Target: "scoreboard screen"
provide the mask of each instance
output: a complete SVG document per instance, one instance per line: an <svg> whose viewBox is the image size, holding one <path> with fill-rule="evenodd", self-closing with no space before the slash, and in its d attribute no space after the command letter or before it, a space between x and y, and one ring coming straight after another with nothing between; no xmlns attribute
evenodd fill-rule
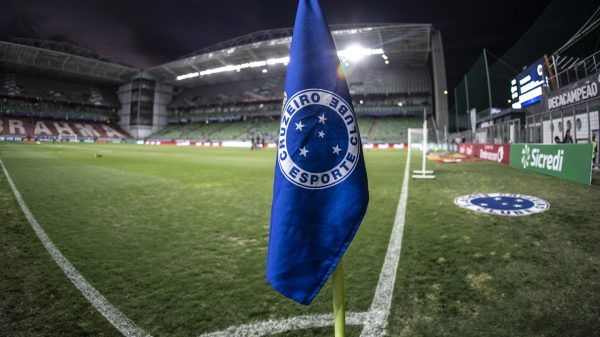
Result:
<svg viewBox="0 0 600 337"><path fill-rule="evenodd" d="M544 61L543 58L534 63L518 75L515 79L511 80L511 93L512 109L518 109L540 102L542 94L542 87L548 85L548 79Z"/></svg>

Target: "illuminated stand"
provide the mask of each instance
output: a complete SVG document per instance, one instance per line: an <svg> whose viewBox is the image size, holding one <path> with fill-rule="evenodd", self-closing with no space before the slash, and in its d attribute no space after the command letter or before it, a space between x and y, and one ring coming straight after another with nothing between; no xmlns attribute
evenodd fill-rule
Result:
<svg viewBox="0 0 600 337"><path fill-rule="evenodd" d="M413 138L421 138L422 162L422 166L421 170L414 170L413 173L412 178L417 179L435 179L434 172L433 170L426 170L426 156L428 145L428 135L427 122L425 119L422 129L416 129L408 128L408 155L410 156L412 151L413 143L418 144L418 140ZM417 140L417 142L414 141Z"/></svg>

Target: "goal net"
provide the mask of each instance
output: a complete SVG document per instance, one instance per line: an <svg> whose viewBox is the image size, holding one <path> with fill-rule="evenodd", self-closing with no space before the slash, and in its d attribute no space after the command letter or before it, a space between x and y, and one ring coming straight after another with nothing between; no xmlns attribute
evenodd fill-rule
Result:
<svg viewBox="0 0 600 337"><path fill-rule="evenodd" d="M428 135L427 122L425 121L422 128L408 128L408 155L412 155L412 151L417 151L421 152L422 156L421 165L421 169L413 171L412 177L416 179L434 179L435 177L432 170L426 170L426 158L427 152L429 145Z"/></svg>
<svg viewBox="0 0 600 337"><path fill-rule="evenodd" d="M69 134L62 134L62 133L58 135L58 141L65 142L78 142L78 137L77 135Z"/></svg>

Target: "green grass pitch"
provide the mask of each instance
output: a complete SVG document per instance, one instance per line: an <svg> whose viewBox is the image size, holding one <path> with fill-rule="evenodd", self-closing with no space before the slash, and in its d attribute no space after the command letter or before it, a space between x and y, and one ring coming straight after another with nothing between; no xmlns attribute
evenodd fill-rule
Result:
<svg viewBox="0 0 600 337"><path fill-rule="evenodd" d="M264 280L264 274L275 152L231 149L159 147L129 145L49 144L45 145L0 143L0 156L32 212L54 243L88 281L117 308L152 336L196 336L240 324L311 314L323 314L331 312L331 292L329 283L310 306L299 305L278 295ZM487 162L447 165L428 163L436 172L436 181L410 181L404 238L388 328L389 336L600 336L600 190ZM121 335L82 296L52 260L31 229L16 202L4 175L0 175L0 336L117 336ZM396 211L406 159L406 151L366 151L371 198L367 215L345 258L347 311L365 312L371 304ZM481 215L457 208L452 202L457 195L489 192L523 193L549 200L550 211L529 217L509 218ZM276 336L332 336L331 327L283 333ZM348 336L359 336L361 326L350 326ZM415 155L413 169L421 163Z"/></svg>

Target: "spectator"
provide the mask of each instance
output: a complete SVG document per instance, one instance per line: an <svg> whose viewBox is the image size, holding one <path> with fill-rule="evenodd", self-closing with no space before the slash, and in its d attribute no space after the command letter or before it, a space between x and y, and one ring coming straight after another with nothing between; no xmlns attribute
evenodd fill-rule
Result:
<svg viewBox="0 0 600 337"><path fill-rule="evenodd" d="M570 132L570 129L567 129L565 133L565 135L563 139L563 143L567 144L571 144L573 143L573 139Z"/></svg>
<svg viewBox="0 0 600 337"><path fill-rule="evenodd" d="M561 141L559 136L555 136L554 139L555 144L559 144L563 142Z"/></svg>
<svg viewBox="0 0 600 337"><path fill-rule="evenodd" d="M591 139L592 149L592 167L594 167L596 160L597 147L596 136L597 135L593 134Z"/></svg>

